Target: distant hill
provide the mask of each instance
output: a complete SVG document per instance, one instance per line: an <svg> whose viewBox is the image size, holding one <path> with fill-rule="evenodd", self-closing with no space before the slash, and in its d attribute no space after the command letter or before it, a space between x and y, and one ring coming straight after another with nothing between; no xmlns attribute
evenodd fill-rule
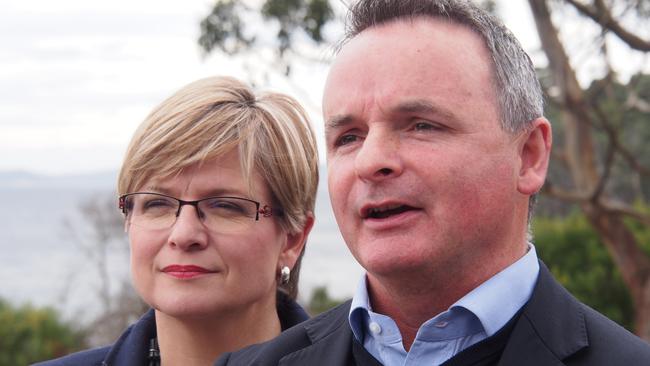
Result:
<svg viewBox="0 0 650 366"><path fill-rule="evenodd" d="M103 189L114 189L116 185L117 171L109 171L93 173L77 174L56 176L50 175L37 174L25 171L0 171L0 188L26 189L29 188L80 188Z"/></svg>

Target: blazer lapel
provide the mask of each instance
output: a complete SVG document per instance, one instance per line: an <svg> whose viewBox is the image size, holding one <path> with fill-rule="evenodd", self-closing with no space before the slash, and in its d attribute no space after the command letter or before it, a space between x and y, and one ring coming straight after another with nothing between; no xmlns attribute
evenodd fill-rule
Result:
<svg viewBox="0 0 650 366"><path fill-rule="evenodd" d="M555 281L546 266L540 260L540 271L537 283L530 300L525 306L521 315L512 332L498 366L517 366L521 365L534 366L541 366L564 365L562 360L589 345L587 337L585 318L579 303L559 284Z"/></svg>
<svg viewBox="0 0 650 366"><path fill-rule="evenodd" d="M350 307L350 300L328 313L323 317L305 326L307 334L312 343L312 345L290 354L282 358L278 364L282 366L297 365L319 366L346 365L355 365L351 351L352 339L352 333L348 323L348 315Z"/></svg>

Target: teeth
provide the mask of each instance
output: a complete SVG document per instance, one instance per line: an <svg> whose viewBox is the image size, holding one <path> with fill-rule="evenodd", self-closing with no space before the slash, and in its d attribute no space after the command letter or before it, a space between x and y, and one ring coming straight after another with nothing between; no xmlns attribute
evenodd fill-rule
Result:
<svg viewBox="0 0 650 366"><path fill-rule="evenodd" d="M381 213L401 207L401 205L397 204L393 205L391 205L382 207L378 207L369 209L368 213L371 214Z"/></svg>

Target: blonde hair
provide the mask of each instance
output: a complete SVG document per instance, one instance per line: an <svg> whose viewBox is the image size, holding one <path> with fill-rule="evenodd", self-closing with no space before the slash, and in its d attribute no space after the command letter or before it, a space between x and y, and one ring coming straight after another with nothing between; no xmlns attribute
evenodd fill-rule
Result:
<svg viewBox="0 0 650 366"><path fill-rule="evenodd" d="M304 110L296 100L284 94L270 92L257 95L244 83L229 77L210 77L193 82L178 91L155 108L136 131L128 147L118 178L118 194L122 195L140 189L148 180L171 177L181 173L185 168L218 158L234 149L238 150L245 180L251 183L254 171L260 174L271 192L273 201L284 211L284 215L278 218L282 227L289 233L300 232L306 223L308 213L313 212L318 181L318 157L314 133ZM292 272L291 293L295 294L300 260Z"/></svg>

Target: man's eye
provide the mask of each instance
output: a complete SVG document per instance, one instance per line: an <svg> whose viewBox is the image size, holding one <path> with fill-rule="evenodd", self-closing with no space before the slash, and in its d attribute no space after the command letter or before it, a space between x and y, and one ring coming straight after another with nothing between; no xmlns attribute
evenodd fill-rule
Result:
<svg viewBox="0 0 650 366"><path fill-rule="evenodd" d="M348 135L344 135L338 138L335 143L335 146L343 146L356 141L358 140L358 137L356 135L346 134Z"/></svg>
<svg viewBox="0 0 650 366"><path fill-rule="evenodd" d="M413 129L416 131L432 131L441 130L440 126L431 123L425 122L418 122L413 125Z"/></svg>

